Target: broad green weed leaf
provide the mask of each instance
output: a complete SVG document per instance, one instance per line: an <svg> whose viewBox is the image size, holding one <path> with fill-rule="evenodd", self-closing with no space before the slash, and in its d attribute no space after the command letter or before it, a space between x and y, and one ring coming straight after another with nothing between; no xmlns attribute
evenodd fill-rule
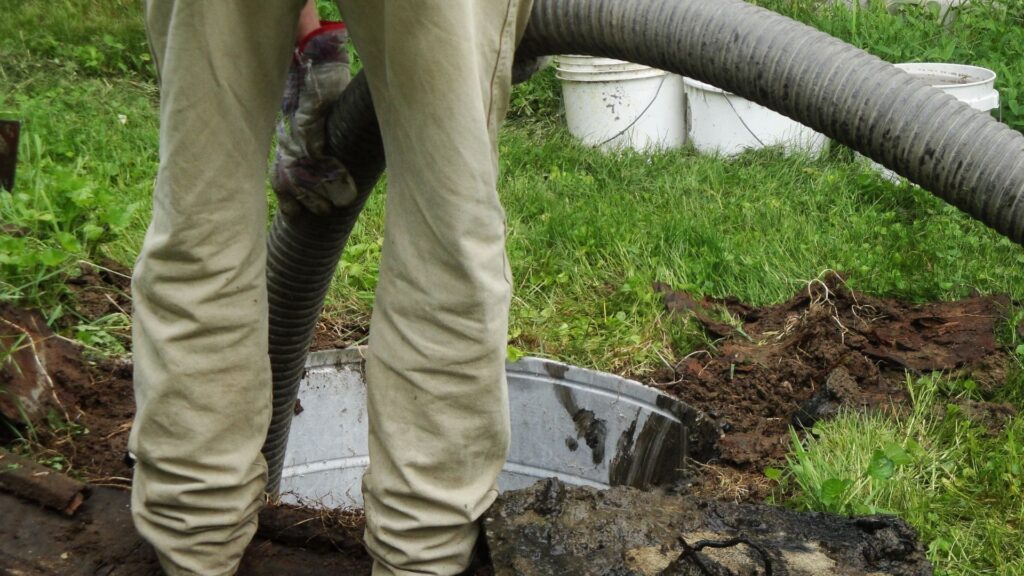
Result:
<svg viewBox="0 0 1024 576"><path fill-rule="evenodd" d="M63 249L69 252L78 252L82 250L81 242L72 234L61 231L56 234L55 237L58 242Z"/></svg>
<svg viewBox="0 0 1024 576"><path fill-rule="evenodd" d="M40 222L52 222L56 220L55 216L49 212L38 211L34 211L30 213L35 221Z"/></svg>
<svg viewBox="0 0 1024 576"><path fill-rule="evenodd" d="M85 240L90 242L99 238L103 235L104 231L103 227L90 223L82 226L81 233Z"/></svg>
<svg viewBox="0 0 1024 576"><path fill-rule="evenodd" d="M925 450L916 440L912 438L908 438L905 442L904 446L906 451L913 457L919 457L925 455Z"/></svg>
<svg viewBox="0 0 1024 576"><path fill-rule="evenodd" d="M881 450L875 450L868 467L867 474L870 478L877 480L888 480L893 476L895 469L894 462Z"/></svg>
<svg viewBox="0 0 1024 576"><path fill-rule="evenodd" d="M846 492L853 483L849 480L831 478L822 483L820 490L821 498L822 502L831 509L841 502Z"/></svg>
<svg viewBox="0 0 1024 576"><path fill-rule="evenodd" d="M47 248L38 253L40 262L46 266L51 267L61 264L65 259L65 253L53 248Z"/></svg>
<svg viewBox="0 0 1024 576"><path fill-rule="evenodd" d="M519 349L514 346L508 345L506 348L506 354L508 362L516 362L522 358L525 355L523 351Z"/></svg>
<svg viewBox="0 0 1024 576"><path fill-rule="evenodd" d="M118 229L122 229L129 225L136 207L133 203L125 206L112 206L106 213L105 221L113 228Z"/></svg>
<svg viewBox="0 0 1024 576"><path fill-rule="evenodd" d="M894 466L901 466L913 463L913 459L904 448L894 443L891 443L885 446L884 452L885 456L892 462Z"/></svg>
<svg viewBox="0 0 1024 576"><path fill-rule="evenodd" d="M92 186L81 186L67 193L67 195L75 205L81 208L86 208L94 206L95 195Z"/></svg>

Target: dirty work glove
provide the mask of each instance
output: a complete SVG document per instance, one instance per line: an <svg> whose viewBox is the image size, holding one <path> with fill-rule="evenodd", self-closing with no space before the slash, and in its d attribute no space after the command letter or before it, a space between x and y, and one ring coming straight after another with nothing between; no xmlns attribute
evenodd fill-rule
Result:
<svg viewBox="0 0 1024 576"><path fill-rule="evenodd" d="M326 121L329 110L338 99L350 79L349 61L346 48L347 32L343 23L322 23L321 27L304 37L297 47L289 69L282 110L282 117L277 127L278 142L271 172L271 184L278 198L281 211L290 215L297 215L305 210L317 215L327 215L334 209L349 205L357 196L356 184L340 161L326 154Z"/></svg>

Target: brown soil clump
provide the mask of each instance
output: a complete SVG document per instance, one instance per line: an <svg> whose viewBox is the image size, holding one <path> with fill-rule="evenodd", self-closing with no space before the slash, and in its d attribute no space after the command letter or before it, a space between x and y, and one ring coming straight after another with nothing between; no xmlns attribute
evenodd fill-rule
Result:
<svg viewBox="0 0 1024 576"><path fill-rule="evenodd" d="M14 494L70 516L79 509L88 494L87 485L74 480L59 472L30 460L0 449L0 491Z"/></svg>
<svg viewBox="0 0 1024 576"><path fill-rule="evenodd" d="M75 399L64 393L65 389L76 385L85 379L79 351L74 343L58 336L49 328L44 317L37 312L25 310L6 304L0 304L0 412L0 416L14 422L26 422L34 426L45 422L51 410L65 419L69 418Z"/></svg>
<svg viewBox="0 0 1024 576"><path fill-rule="evenodd" d="M344 314L344 321L329 317L322 317L317 323L311 345L311 350L315 351L335 349L343 349L363 343L367 340L368 336L369 317L353 319Z"/></svg>
<svg viewBox="0 0 1024 576"><path fill-rule="evenodd" d="M132 306L130 291L132 271L117 263L107 259L98 264L83 263L79 264L79 275L68 279L65 284L73 296L74 308L78 315L87 319L96 320L112 314L123 314L130 317Z"/></svg>
<svg viewBox="0 0 1024 576"><path fill-rule="evenodd" d="M98 361L85 363L87 375L86 379L67 389L76 399L76 417L71 421L78 427L62 432L50 433L50 437L44 443L64 456L72 472L93 483L129 486L132 473L126 457L128 438L135 412L134 393L132 383L132 364L122 360L103 359ZM82 435L73 437L79 431Z"/></svg>
<svg viewBox="0 0 1024 576"><path fill-rule="evenodd" d="M64 471L93 483L130 485L131 470L125 462L128 435L135 412L131 362L86 354L81 345L52 331L40 313L2 304L0 308L0 350L13 350L12 362L0 362L0 381L4 385L0 398L0 416L21 429L23 435ZM79 317L94 319L117 313L130 313L129 272L115 263L106 262L101 266L82 264L79 276L66 281L74 297L74 314L66 314L55 322L58 328L69 328L79 322ZM1 427L0 442L12 440L12 428ZM128 334L118 334L125 345L129 345Z"/></svg>
<svg viewBox="0 0 1024 576"><path fill-rule="evenodd" d="M952 403L969 421L985 429L986 433L991 436L996 436L1001 433L1009 422L1018 412L1016 408L1010 404L966 399L958 399Z"/></svg>
<svg viewBox="0 0 1024 576"><path fill-rule="evenodd" d="M129 486L131 473L126 461L128 435L135 412L131 362L114 359L85 360L80 346L51 334L42 350L46 350L45 381L53 383L53 391L42 398L38 418L33 419L30 427L19 414L2 413L10 423L23 427L26 438L48 453L48 457L59 459L63 471L93 483ZM11 308L0 309L0 321L20 318L29 313ZM20 380L4 378L6 391L17 394ZM29 372L23 372L21 376L35 376ZM4 428L3 433L10 434L10 428Z"/></svg>
<svg viewBox="0 0 1024 576"><path fill-rule="evenodd" d="M1008 356L995 339L998 323L1005 319L1010 302L1006 296L974 297L958 301L915 305L859 294L849 290L837 274L809 285L784 304L756 309L733 299L701 299L657 285L670 312L694 318L716 342L714 351L692 354L654 384L716 419L724 432L719 442L720 462L755 471L782 458L789 446L788 426L806 427L848 408L888 409L907 403L905 374L939 371L973 379L988 390L1004 383Z"/></svg>

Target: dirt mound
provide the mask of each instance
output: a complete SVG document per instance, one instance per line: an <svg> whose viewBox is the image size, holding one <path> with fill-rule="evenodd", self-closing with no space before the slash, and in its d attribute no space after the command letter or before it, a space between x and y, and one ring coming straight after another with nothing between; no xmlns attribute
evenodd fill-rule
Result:
<svg viewBox="0 0 1024 576"><path fill-rule="evenodd" d="M855 574L926 576L933 572L914 529L895 517L848 518L821 513L801 513L781 508L747 504L732 504L618 487L603 492L584 487L569 487L552 478L530 488L502 494L485 519L484 526L496 575L525 576L559 574L645 576L721 575L728 574L812 576Z"/></svg>
<svg viewBox="0 0 1024 576"><path fill-rule="evenodd" d="M45 449L47 458L63 470L92 482L129 485L131 473L124 461L128 434L135 411L130 362L113 359L86 360L81 346L54 333L39 313L5 305L0 307L0 349L8 351L10 356L0 363L0 382L4 383L0 401L0 413L13 427L3 427L0 432L9 436L16 429L38 448Z"/></svg>
<svg viewBox="0 0 1024 576"><path fill-rule="evenodd" d="M28 423L35 425L45 422L52 409L60 417L68 419L75 399L62 392L67 388L75 386L85 379L78 347L70 341L59 337L49 328L44 317L37 312L22 309L3 303L0 307L0 415L10 421Z"/></svg>
<svg viewBox="0 0 1024 576"><path fill-rule="evenodd" d="M365 343L368 337L369 316L357 318L351 318L347 315L342 315L342 319L327 317L322 317L317 323L310 348L314 351L337 349L342 349Z"/></svg>
<svg viewBox="0 0 1024 576"><path fill-rule="evenodd" d="M994 336L1010 302L1003 296L970 298L959 301L916 305L862 295L847 289L839 276L831 276L800 291L786 303L758 309L733 299L698 299L659 284L667 308L677 316L695 319L717 341L713 349L693 354L652 383L715 418L722 431L715 456L699 471L699 484L729 485L735 500L757 500L768 490L759 474L763 467L774 464L788 451L788 426L806 427L847 407L888 408L905 402L905 371L924 372L939 370L972 377L983 389L1003 384L1008 357ZM18 369L6 365L5 382L21 382L43 400L36 419L51 409L67 423L55 431L38 426L41 444L65 459L72 473L93 482L126 485L131 473L124 460L134 408L130 362L83 358L80 348L48 331L40 315L6 306L0 309L3 326L24 326L1 333L6 347L26 335L48 354L46 374L57 384L52 391L37 384L48 379L31 371L40 362L27 355ZM100 315L130 310L128 270L107 264L83 267L80 276L68 282L84 312ZM346 346L365 337L365 327L326 321L318 325L314 348ZM1008 410L1002 405L969 404L963 410L998 428ZM0 404L9 420L18 420L15 406ZM21 380L11 376L20 369Z"/></svg>
<svg viewBox="0 0 1024 576"><path fill-rule="evenodd" d="M135 411L131 361L126 359L104 358L88 353L76 342L53 333L40 313L4 304L0 311L0 416L23 427L38 445L52 452L49 457L63 459L62 468L71 474L94 483L128 486L132 471L125 461L128 436ZM75 276L65 279L65 285L71 294L71 312L57 319L55 329L68 330L83 321L94 321L119 314L131 316L131 270L111 260L96 264L81 262ZM366 339L366 317L344 322L325 317L317 326L312 349L344 348ZM119 330L115 335L126 349L130 348L130 333ZM11 431L0 426L0 443L11 438L3 436ZM24 426L27 415L31 425L27 430Z"/></svg>
<svg viewBox="0 0 1024 576"><path fill-rule="evenodd" d="M717 339L714 350L690 354L669 374L662 374L654 384L718 420L724 434L719 441L720 461L740 468L757 469L781 459L789 445L788 426L807 427L820 419L833 416L842 408L889 408L906 403L906 371L921 373L940 371L971 378L985 389L1003 384L1009 355L996 342L997 325L1005 320L1010 301L1006 296L974 297L957 301L917 305L863 295L849 290L837 274L809 284L786 303L757 309L734 299L699 299L657 284L668 310L677 316L695 319L711 337Z"/></svg>

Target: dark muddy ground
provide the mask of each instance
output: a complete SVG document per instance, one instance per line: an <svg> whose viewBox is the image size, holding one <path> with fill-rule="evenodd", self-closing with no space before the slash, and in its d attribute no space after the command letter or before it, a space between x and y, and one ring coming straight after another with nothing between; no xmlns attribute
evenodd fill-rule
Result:
<svg viewBox="0 0 1024 576"><path fill-rule="evenodd" d="M0 573L30 576L162 576L153 549L135 533L130 517L128 492L109 488L97 488L73 518L42 510L33 503L0 494ZM370 563L357 537L360 530L344 520L308 512L270 509L260 517L263 528L247 549L239 574L245 576L307 575L312 576L369 575Z"/></svg>
<svg viewBox="0 0 1024 576"><path fill-rule="evenodd" d="M922 373L937 370L968 375L983 387L996 388L1005 381L1008 356L995 339L1010 302L1004 297L975 297L956 302L914 305L851 293L837 276L810 285L784 304L756 309L735 300L697 299L661 286L667 308L682 321L699 321L715 344L711 350L692 354L672 370L656 375L652 383L715 418L723 431L713 458L697 463L691 492L698 497L739 502L760 502L771 488L761 472L766 466L777 465L788 448L788 425L806 426L835 414L841 407L898 410L905 402L905 372ZM130 484L131 471L124 459L134 408L130 362L94 358L47 330L40 316L10 307L0 308L0 338L5 346L25 340L38 344L22 359L25 367L44 366L49 379L38 424L54 413L74 426L34 426L35 449L72 475L96 486L124 491ZM91 318L130 311L127 271L111 265L83 270L82 276L67 283L78 299L77 314ZM320 536L291 537L279 530L250 549L258 560L269 550L298 558L308 548L314 561L338 547L312 545ZM314 348L344 347L365 339L365 326L323 322L317 329ZM1009 406L981 402L965 404L965 409L996 429L1014 412ZM0 540L30 537L32 520L0 523ZM324 513L312 509L295 526L317 526ZM95 560L103 565L111 549L100 539L94 547ZM355 563L347 573L360 573L369 566L365 559L356 561L349 547L342 553ZM27 372L6 367L2 377L8 386ZM105 522L96 509L113 496L100 503L85 503L93 522ZM15 439L9 428L0 426L0 446ZM64 520L68 534L84 519ZM10 497L0 497L5 506L14 506ZM141 572L93 572L82 573L145 574ZM34 380L22 386L39 385L38 372ZM358 521L347 529L359 533Z"/></svg>
<svg viewBox="0 0 1024 576"><path fill-rule="evenodd" d="M730 503L616 487L606 491L567 486L552 478L525 490L505 493L488 513L484 522L496 576L545 576L553 574L647 576L674 576L763 575L816 576L866 574L912 576L931 576L932 570L914 530L901 520L891 517L848 518L825 514L803 513L763 505Z"/></svg>

